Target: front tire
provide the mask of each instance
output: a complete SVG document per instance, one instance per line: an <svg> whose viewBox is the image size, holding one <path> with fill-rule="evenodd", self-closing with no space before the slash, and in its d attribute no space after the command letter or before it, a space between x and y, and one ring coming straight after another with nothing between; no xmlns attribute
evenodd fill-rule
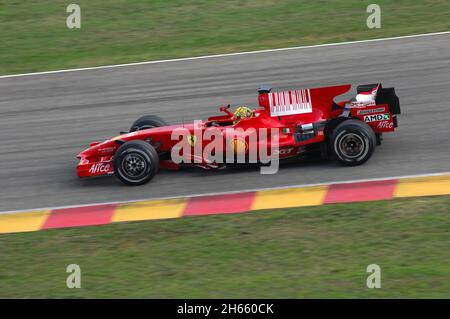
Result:
<svg viewBox="0 0 450 319"><path fill-rule="evenodd" d="M134 122L131 127L129 131L129 132L133 132L142 130L157 127L166 126L168 125L163 119L158 116L154 115L147 115L141 117Z"/></svg>
<svg viewBox="0 0 450 319"><path fill-rule="evenodd" d="M158 170L159 166L159 158L157 152L151 145L140 140L136 140L134 141L130 141L125 143L119 148L114 156L114 162L115 174L118 179L126 185L135 186L144 184L150 181L154 176Z"/></svg>
<svg viewBox="0 0 450 319"><path fill-rule="evenodd" d="M374 132L371 127L367 124L358 120L350 119L339 124L334 130L330 139L330 145L334 155L339 162L347 166L353 166L360 165L367 161L372 155L375 149L376 141L376 137Z"/></svg>

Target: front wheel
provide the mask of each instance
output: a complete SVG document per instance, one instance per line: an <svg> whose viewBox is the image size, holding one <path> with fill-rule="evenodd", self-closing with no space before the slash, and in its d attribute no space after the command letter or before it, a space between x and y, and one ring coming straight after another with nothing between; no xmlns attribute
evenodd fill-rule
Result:
<svg viewBox="0 0 450 319"><path fill-rule="evenodd" d="M157 152L151 145L140 140L133 141L130 141L125 143L119 148L114 156L114 164L115 174L120 181L127 185L135 186L144 184L150 181L156 173L159 167L159 160Z"/></svg>
<svg viewBox="0 0 450 319"><path fill-rule="evenodd" d="M129 131L129 132L133 132L151 128L159 127L169 125L163 119L158 116L154 115L147 115L141 117L134 122L131 127Z"/></svg>
<svg viewBox="0 0 450 319"><path fill-rule="evenodd" d="M336 127L331 135L330 142L333 153L339 162L348 166L353 166L360 165L367 161L372 155L374 151L376 143L376 137L374 132L370 126L363 122L351 119L343 122Z"/></svg>

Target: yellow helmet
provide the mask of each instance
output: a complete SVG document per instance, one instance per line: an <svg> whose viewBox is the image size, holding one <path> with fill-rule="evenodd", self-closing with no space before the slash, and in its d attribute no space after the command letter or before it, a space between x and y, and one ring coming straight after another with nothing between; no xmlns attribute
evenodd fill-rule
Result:
<svg viewBox="0 0 450 319"><path fill-rule="evenodd" d="M238 123L240 120L248 118L251 118L253 114L253 111L249 108L245 106L241 106L237 107L234 113L234 124Z"/></svg>

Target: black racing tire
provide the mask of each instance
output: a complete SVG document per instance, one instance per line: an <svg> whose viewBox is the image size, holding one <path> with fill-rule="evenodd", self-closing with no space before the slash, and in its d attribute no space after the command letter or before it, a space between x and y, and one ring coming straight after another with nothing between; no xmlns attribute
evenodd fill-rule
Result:
<svg viewBox="0 0 450 319"><path fill-rule="evenodd" d="M330 147L335 158L344 165L349 166L353 166L360 165L367 161L372 155L375 149L376 143L376 136L371 127L367 124L358 120L353 119L349 119L338 125L333 131L330 138Z"/></svg>
<svg viewBox="0 0 450 319"><path fill-rule="evenodd" d="M134 122L131 127L129 131L129 132L133 132L156 127L166 126L168 125L163 119L158 116L154 115L147 115L141 117Z"/></svg>
<svg viewBox="0 0 450 319"><path fill-rule="evenodd" d="M159 158L155 149L149 144L140 140L136 140L127 142L120 146L114 156L114 170L117 178L126 185L135 186L144 184L150 181L154 176L158 170L159 166Z"/></svg>

